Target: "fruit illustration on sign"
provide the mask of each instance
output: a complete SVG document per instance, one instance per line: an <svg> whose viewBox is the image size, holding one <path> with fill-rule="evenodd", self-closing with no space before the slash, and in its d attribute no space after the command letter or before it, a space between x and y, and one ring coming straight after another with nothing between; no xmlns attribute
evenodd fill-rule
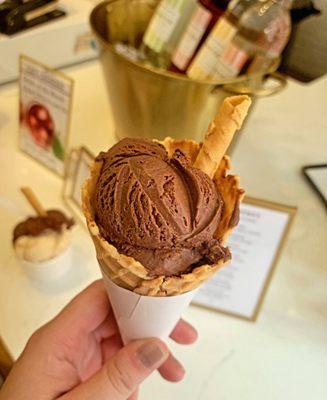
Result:
<svg viewBox="0 0 327 400"><path fill-rule="evenodd" d="M55 135L55 132L53 120L47 108L40 104L33 104L28 110L26 116L26 121L30 132L32 137L36 144L45 149L48 149L52 146Z"/></svg>

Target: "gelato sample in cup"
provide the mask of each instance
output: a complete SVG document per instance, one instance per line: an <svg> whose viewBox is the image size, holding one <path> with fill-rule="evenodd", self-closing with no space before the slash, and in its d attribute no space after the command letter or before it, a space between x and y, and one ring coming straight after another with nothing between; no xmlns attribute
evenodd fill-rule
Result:
<svg viewBox="0 0 327 400"><path fill-rule="evenodd" d="M17 225L14 230L13 235L13 245L15 252L21 263L25 271L31 278L39 280L49 280L56 279L65 274L71 266L71 249L70 247L74 223L73 219L68 218L60 210L48 210L44 216L40 215L28 218Z"/></svg>

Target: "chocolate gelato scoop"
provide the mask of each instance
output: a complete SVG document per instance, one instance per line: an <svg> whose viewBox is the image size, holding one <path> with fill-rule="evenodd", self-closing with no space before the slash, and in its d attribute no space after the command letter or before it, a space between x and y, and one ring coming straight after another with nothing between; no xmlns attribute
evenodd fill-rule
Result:
<svg viewBox="0 0 327 400"><path fill-rule="evenodd" d="M96 221L103 237L117 248L119 252L133 257L144 265L152 276L163 275L172 275L187 271L200 263L214 263L221 259L227 260L230 256L228 249L224 248L213 236L219 224L223 203L221 197L210 177L200 170L192 167L188 158L178 149L170 159L165 149L161 144L145 139L123 139L107 152L101 153L98 157L103 163L93 199Z"/></svg>
<svg viewBox="0 0 327 400"><path fill-rule="evenodd" d="M44 232L48 230L55 231L59 233L62 231L63 227L70 228L74 225L74 220L66 217L61 211L53 209L54 210L48 210L46 217L40 216L30 217L25 220L17 225L14 230L13 235L13 241L15 242L19 237L26 236L38 236Z"/></svg>

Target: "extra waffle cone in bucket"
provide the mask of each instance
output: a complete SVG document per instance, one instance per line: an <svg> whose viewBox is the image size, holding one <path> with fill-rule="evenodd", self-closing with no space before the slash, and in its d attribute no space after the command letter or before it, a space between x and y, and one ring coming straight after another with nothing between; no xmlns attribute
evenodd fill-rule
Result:
<svg viewBox="0 0 327 400"><path fill-rule="evenodd" d="M133 258L122 254L101 235L101 231L96 222L95 214L92 203L93 196L103 164L103 160L96 160L92 167L91 176L85 183L82 190L83 209L87 222L88 228L95 246L98 261L105 281L109 282L109 287L113 284L128 293L132 293L140 297L164 298L184 296L188 305L194 295L186 297L186 293L194 293L197 288L228 261L221 258L217 263L211 265L207 264L197 266L185 273L169 276L154 276L150 274L146 267ZM239 206L244 194L244 190L239 188L239 176L227 174L231 166L229 157L224 154L233 135L229 133L239 128L250 104L248 96L234 96L225 101L216 118L210 126L203 144L188 140L177 141L169 137L161 142L167 151L169 158L177 148L182 151L190 160L192 165L196 166L205 172L211 177L221 196L224 204L220 222L214 236L221 244L225 243L231 231L237 224L239 216ZM246 102L246 108L240 112L239 103L243 107Z"/></svg>

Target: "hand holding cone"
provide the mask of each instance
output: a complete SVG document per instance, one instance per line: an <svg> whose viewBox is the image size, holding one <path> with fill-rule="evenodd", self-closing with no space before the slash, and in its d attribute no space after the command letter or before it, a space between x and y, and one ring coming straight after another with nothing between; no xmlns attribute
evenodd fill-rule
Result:
<svg viewBox="0 0 327 400"><path fill-rule="evenodd" d="M154 336L166 339L168 333L177 322L181 312L191 300L199 286L230 260L222 258L214 264L197 265L180 274L168 276L163 275L155 276L151 275L145 266L135 259L120 252L102 236L101 231L96 221L96 217L92 199L102 170L103 160L99 157L93 165L90 178L85 183L82 190L83 208L89 230L95 246L98 260L104 278L104 282L113 307L116 318L125 342L142 337ZM249 108L251 101L248 96L236 96L225 99L215 119L210 126L205 138L203 145L190 140L176 141L168 136L162 143L170 158L177 148L190 159L194 166L200 169L211 177L224 203L221 222L213 237L223 244L231 231L237 224L238 220L239 205L244 195L244 191L239 186L239 178L234 175L229 175L230 163L229 157L225 153L231 141L236 130L240 128ZM158 324L158 317L162 325Z"/></svg>

